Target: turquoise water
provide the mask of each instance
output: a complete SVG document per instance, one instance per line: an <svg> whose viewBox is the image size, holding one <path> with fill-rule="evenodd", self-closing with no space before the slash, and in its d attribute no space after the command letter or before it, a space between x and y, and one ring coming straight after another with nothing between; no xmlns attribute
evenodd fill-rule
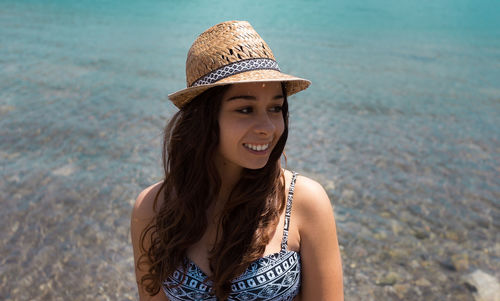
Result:
<svg viewBox="0 0 500 301"><path fill-rule="evenodd" d="M291 98L291 128L287 148L288 166L323 183L334 205L343 257L347 300L397 300L397 294L375 283L381 271L392 270L400 274L399 284L410 285L406 298L453 299L467 291L457 283L460 275L478 268L500 277L500 132L500 2L494 1L298 1L213 2L191 1L5 1L0 2L0 227L0 299L25 300L86 299L136 300L135 278L128 231L130 209L138 192L161 178L161 131L176 108L167 101L167 94L185 87L184 64L188 48L199 33L219 22L233 19L248 20L272 48L283 71L312 80L311 88ZM467 268L449 269L457 256L468 257ZM421 276L429 277L435 287L412 287ZM398 251L406 253L402 258L392 254Z"/></svg>

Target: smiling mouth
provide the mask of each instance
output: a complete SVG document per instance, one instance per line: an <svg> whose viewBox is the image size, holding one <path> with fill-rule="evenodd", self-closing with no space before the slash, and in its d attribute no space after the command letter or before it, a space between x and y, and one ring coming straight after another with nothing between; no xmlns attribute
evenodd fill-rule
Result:
<svg viewBox="0 0 500 301"><path fill-rule="evenodd" d="M271 143L263 144L254 144L244 143L243 146L251 150L256 151L265 151L269 148L270 144Z"/></svg>

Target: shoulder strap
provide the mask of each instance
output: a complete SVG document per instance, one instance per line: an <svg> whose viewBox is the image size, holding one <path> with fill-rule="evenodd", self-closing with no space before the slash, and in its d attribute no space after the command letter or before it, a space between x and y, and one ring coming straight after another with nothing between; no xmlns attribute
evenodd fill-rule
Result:
<svg viewBox="0 0 500 301"><path fill-rule="evenodd" d="M288 194L286 208L284 225L283 236L281 244L281 252L285 252L287 248L288 236L291 212L294 189L295 184L298 173L294 171L292 171L293 174Z"/></svg>

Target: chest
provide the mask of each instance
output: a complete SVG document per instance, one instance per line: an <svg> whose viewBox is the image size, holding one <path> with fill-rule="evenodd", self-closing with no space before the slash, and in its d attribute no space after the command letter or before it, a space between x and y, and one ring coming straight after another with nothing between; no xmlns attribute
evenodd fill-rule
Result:
<svg viewBox="0 0 500 301"><path fill-rule="evenodd" d="M211 276L211 272L209 260L209 251L213 248L216 238L216 226L210 224L200 240L188 248L186 255L190 261L194 262L206 275ZM264 252L263 257L272 254L279 252L281 249L281 244L283 240L285 215L284 211L280 217L279 221L269 229L269 231L271 238ZM290 219L287 241L287 250L298 252L300 252L300 242L299 225L294 218ZM293 215L293 207L292 209L292 217Z"/></svg>
<svg viewBox="0 0 500 301"><path fill-rule="evenodd" d="M201 239L196 243L190 246L187 251L186 254L189 260L196 264L206 275L210 276L211 274L209 259L209 251L213 248L216 238L216 226L214 225L208 227ZM281 247L282 234L283 230L284 214L275 225L269 229L271 239L264 252L263 256L279 252Z"/></svg>

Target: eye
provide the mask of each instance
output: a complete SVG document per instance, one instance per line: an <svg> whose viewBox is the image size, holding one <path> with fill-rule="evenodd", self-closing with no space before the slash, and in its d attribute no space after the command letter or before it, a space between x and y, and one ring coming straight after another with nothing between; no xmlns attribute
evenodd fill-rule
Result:
<svg viewBox="0 0 500 301"><path fill-rule="evenodd" d="M283 106L279 105L273 107L272 106L271 111L277 113L282 112L283 108Z"/></svg>
<svg viewBox="0 0 500 301"><path fill-rule="evenodd" d="M243 114L249 114L253 112L253 109L250 107L243 107L245 108L237 109L236 111Z"/></svg>

